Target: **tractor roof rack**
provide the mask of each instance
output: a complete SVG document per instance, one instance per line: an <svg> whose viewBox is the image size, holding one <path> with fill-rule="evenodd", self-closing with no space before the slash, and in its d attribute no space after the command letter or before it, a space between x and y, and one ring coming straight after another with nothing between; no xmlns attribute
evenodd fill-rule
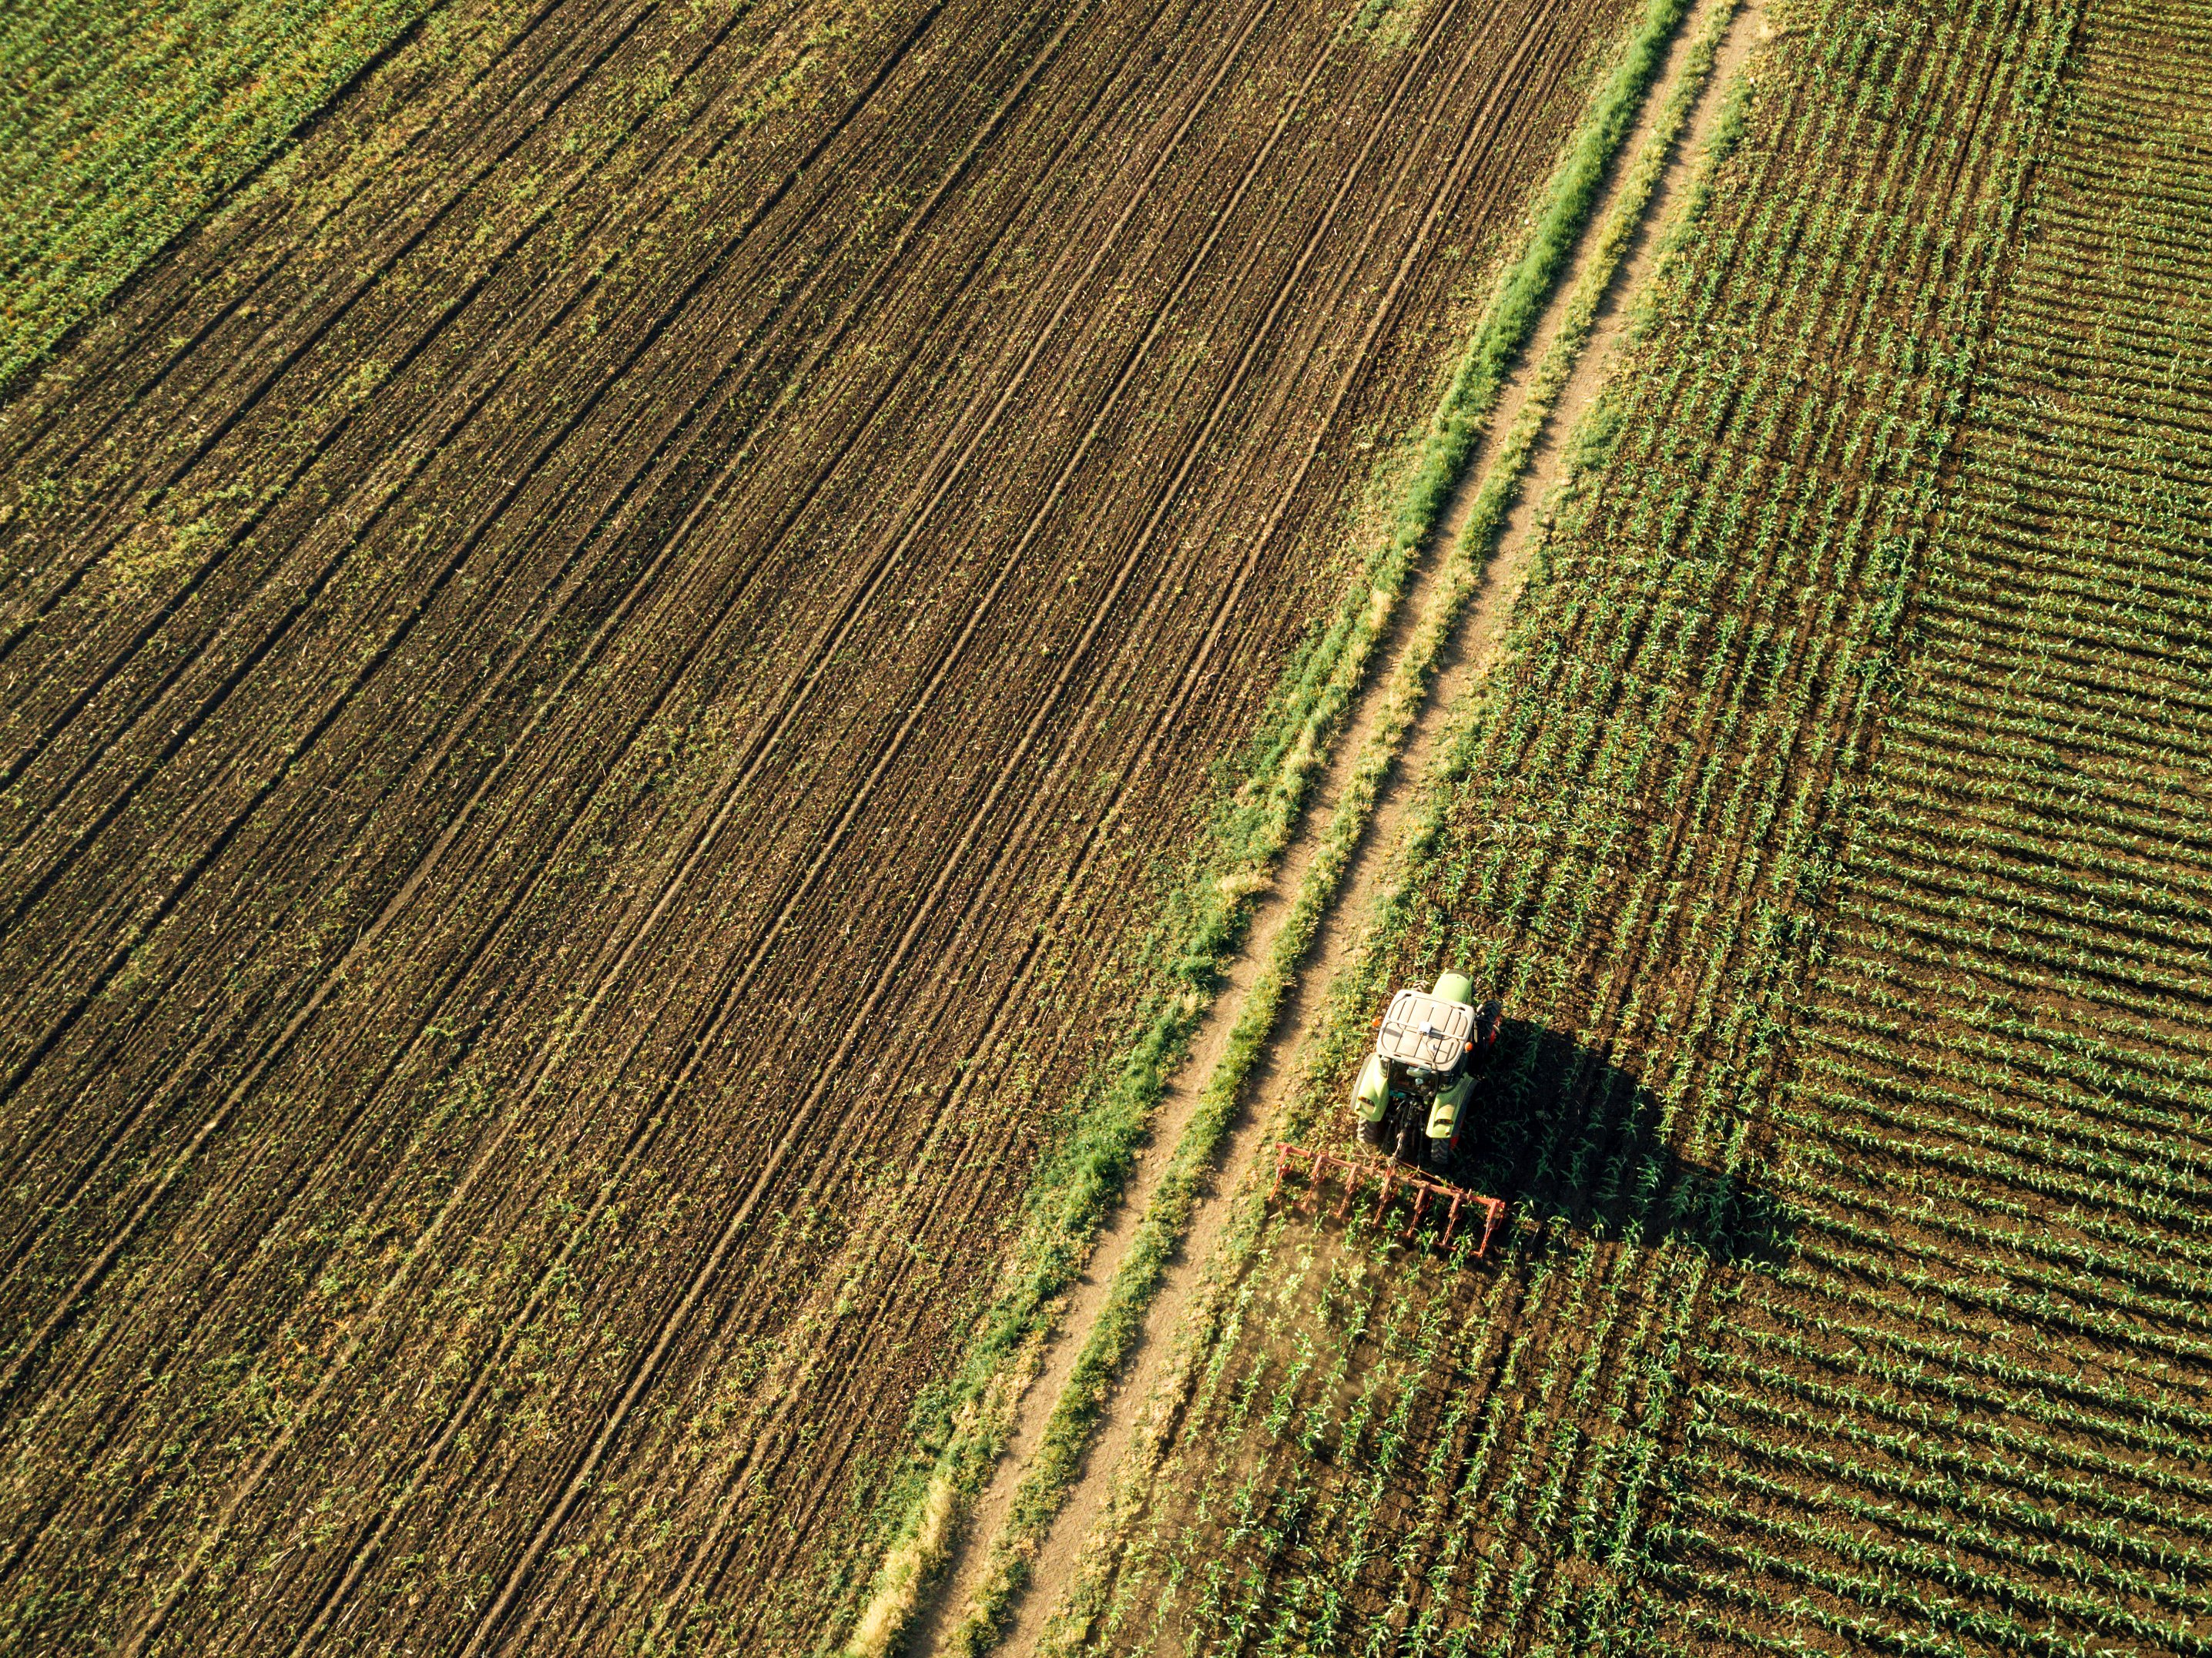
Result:
<svg viewBox="0 0 2212 1658"><path fill-rule="evenodd" d="M1457 1063L1474 1036L1477 1013L1469 1004L1441 999L1426 992L1407 988L1395 995L1379 1025L1376 1052L1384 1060L1428 1070L1448 1071Z"/></svg>

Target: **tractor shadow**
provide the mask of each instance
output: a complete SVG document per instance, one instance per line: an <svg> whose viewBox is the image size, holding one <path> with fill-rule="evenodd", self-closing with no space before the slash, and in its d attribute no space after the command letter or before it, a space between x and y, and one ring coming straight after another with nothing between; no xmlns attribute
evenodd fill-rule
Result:
<svg viewBox="0 0 2212 1658"><path fill-rule="evenodd" d="M1774 1195L1719 1166L1717 1146L1710 1164L1686 1159L1668 1142L1662 1103L1638 1078L1573 1039L1522 1020L1507 1019L1477 1084L1471 1119L1462 1133L1457 1175L1461 1183L1507 1200L1510 1206L1611 1236L1638 1236L1650 1245L1669 1236L1727 1262L1778 1262L1788 1254L1794 1224L1790 1212Z"/></svg>

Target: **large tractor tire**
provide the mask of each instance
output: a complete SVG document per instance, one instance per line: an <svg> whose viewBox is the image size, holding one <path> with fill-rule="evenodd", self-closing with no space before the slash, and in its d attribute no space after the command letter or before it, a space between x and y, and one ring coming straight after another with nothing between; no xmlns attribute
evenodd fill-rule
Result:
<svg viewBox="0 0 2212 1658"><path fill-rule="evenodd" d="M1394 1143L1395 1126L1390 1121L1387 1074L1379 1059L1370 1055L1355 1087L1352 1102L1358 1139L1364 1145L1380 1150Z"/></svg>

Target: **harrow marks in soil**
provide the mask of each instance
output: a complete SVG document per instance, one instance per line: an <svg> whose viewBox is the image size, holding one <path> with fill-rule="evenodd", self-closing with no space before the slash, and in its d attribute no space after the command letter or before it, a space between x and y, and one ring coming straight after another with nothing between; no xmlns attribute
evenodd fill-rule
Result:
<svg viewBox="0 0 2212 1658"><path fill-rule="evenodd" d="M1483 1259L1502 1220L1506 1206L1502 1199L1451 1185L1382 1159L1352 1157L1278 1142L1275 1179L1269 1193L1270 1202L1279 1193L1285 1175L1302 1169L1316 1196L1330 1174L1341 1175L1345 1193L1336 1209L1337 1218L1346 1218L1363 1185L1372 1181L1379 1187L1374 1219L1379 1224L1394 1197L1411 1198L1412 1210L1402 1237L1412 1242L1432 1208L1441 1208L1447 1218L1440 1245L1448 1251L1460 1223L1462 1209L1481 1211L1483 1229L1471 1258Z"/></svg>
<svg viewBox="0 0 2212 1658"><path fill-rule="evenodd" d="M518 33L494 0L456 0L482 27L463 58L403 51L380 104L349 94L304 142L260 216L187 236L13 405L0 439L0 508L60 478L52 507L0 513L0 1146L20 1200L0 1218L0 1405L15 1444L0 1599L21 1640L129 1652L420 1646L571 1651L661 1617L722 1651L816 1646L850 1612L860 1473L902 1451L908 1412L955 1353L1031 1169L1033 1100L1074 1097L1124 993L1110 943L1151 857L1239 744L1329 586L1368 433L1403 429L1457 320L1460 256L1496 240L1571 114L1571 66L1616 22L1621 0L1452 0L1397 52L1375 53L1308 0L1087 0L1073 7L908 0L859 22L805 0L707 15L639 0L558 0ZM856 1067L811 1050L787 1011L858 981L887 986L886 1042ZM927 1199L847 1213L823 1144L860 1115ZM267 1559L251 1599L216 1592L225 1560ZM147 1477L162 1445L208 1449ZM756 1109L769 1079L803 1105Z"/></svg>

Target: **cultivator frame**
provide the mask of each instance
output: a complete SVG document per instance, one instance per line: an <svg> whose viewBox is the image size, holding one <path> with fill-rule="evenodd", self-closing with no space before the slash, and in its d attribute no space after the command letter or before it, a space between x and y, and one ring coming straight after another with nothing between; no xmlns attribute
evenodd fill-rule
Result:
<svg viewBox="0 0 2212 1658"><path fill-rule="evenodd" d="M1484 1257L1501 1221L1506 1206L1504 1200L1453 1186L1401 1165L1379 1159L1309 1149L1285 1142L1277 1143L1276 1176L1269 1194L1271 1203L1279 1193L1286 1173L1302 1165L1316 1195L1327 1172L1341 1170L1346 1181L1346 1193L1335 1213L1340 1220L1347 1215L1362 1180L1380 1180L1382 1188L1375 1214L1378 1224L1395 1191L1401 1189L1413 1197L1413 1211L1403 1236L1413 1240L1432 1203L1448 1206L1448 1218L1442 1245L1448 1249L1463 1208L1480 1208L1486 1215L1480 1240L1474 1252L1474 1259Z"/></svg>

